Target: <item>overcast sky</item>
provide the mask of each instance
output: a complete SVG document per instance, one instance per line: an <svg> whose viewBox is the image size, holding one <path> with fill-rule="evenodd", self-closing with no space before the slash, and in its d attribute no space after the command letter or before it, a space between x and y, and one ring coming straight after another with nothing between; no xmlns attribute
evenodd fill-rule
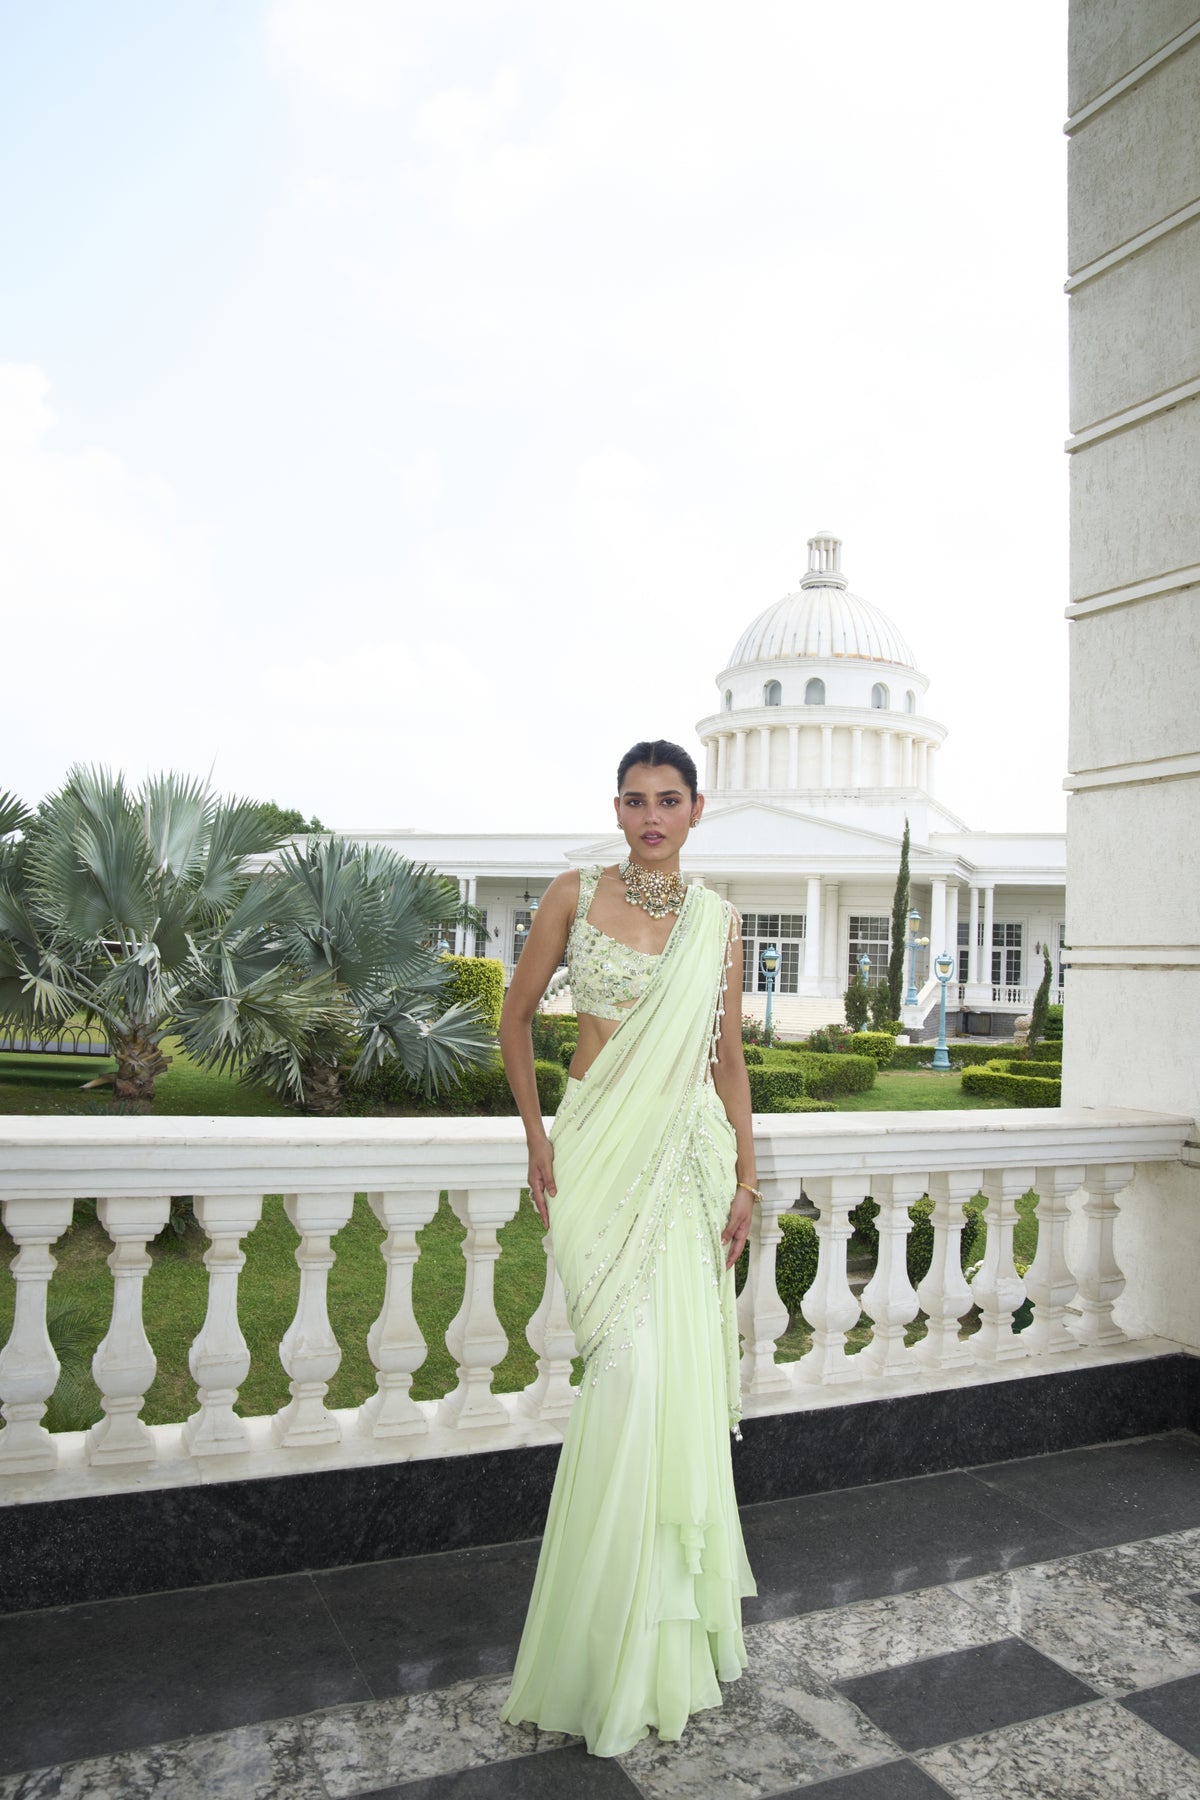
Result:
<svg viewBox="0 0 1200 1800"><path fill-rule="evenodd" d="M36 802L75 760L208 773L220 788L299 807L338 827L598 829L608 823L616 756L645 734L694 741L694 722L717 708L714 680L747 623L798 583L814 531L837 531L850 584L897 622L931 681L927 710L949 726L939 793L975 829L1060 829L1066 756L1065 3L1013 0L1003 7L783 0L0 0L0 552L5 676L0 784Z"/></svg>

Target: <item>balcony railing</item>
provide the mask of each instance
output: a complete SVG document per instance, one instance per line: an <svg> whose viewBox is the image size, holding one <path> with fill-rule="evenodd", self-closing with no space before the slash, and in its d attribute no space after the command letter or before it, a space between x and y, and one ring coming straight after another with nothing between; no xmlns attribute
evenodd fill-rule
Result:
<svg viewBox="0 0 1200 1800"><path fill-rule="evenodd" d="M492 1297L499 1231L520 1205L526 1155L518 1121L477 1119L366 1121L13 1118L0 1124L0 1203L18 1252L11 1266L17 1289L13 1330L0 1358L0 1498L20 1500L300 1470L340 1462L431 1456L557 1440L571 1407L574 1345L549 1241L543 1299L526 1326L537 1375L519 1394L496 1393L492 1377L508 1346ZM1067 1358L1118 1356L1129 1346L1113 1310L1125 1282L1112 1248L1120 1196L1140 1164L1178 1160L1190 1121L1148 1113L1037 1111L760 1117L755 1123L763 1204L756 1210L747 1278L738 1306L745 1411L778 1412L865 1394L986 1380ZM60 1369L45 1327L54 1244L70 1224L74 1199L88 1195L113 1245L111 1322L92 1363L104 1417L87 1432L49 1434L40 1422ZM167 1222L171 1195L188 1192L207 1238L208 1311L189 1355L196 1409L173 1425L147 1426L140 1413L157 1364L143 1324L142 1287L152 1265L146 1246ZM238 1287L248 1239L271 1193L280 1193L298 1240L299 1292L294 1319L277 1347L292 1397L275 1415L243 1419L235 1406L251 1360L238 1320ZM387 1284L381 1311L366 1337L377 1391L358 1408L330 1411L325 1394L343 1356L325 1305L333 1243L363 1191L379 1224ZM465 1298L445 1337L457 1369L457 1385L438 1401L414 1401L409 1389L428 1349L411 1301L418 1232L433 1219L443 1190L464 1228ZM818 1271L803 1305L812 1345L797 1362L776 1362L776 1344L789 1322L774 1283L780 1219L804 1195L817 1211ZM851 1210L868 1194L878 1203L878 1261L860 1302L873 1323L865 1349L848 1355L847 1336L861 1316L846 1270ZM929 1272L914 1290L905 1266L910 1204L930 1195L935 1243ZM959 1265L965 1202L986 1195L985 1259L969 1284ZM1022 1279L1013 1260L1018 1198L1031 1188L1038 1194L1036 1258ZM1015 1334L1011 1317L1029 1298L1033 1324ZM921 1342L904 1341L919 1309L928 1322ZM974 1305L981 1321L971 1337L959 1325Z"/></svg>

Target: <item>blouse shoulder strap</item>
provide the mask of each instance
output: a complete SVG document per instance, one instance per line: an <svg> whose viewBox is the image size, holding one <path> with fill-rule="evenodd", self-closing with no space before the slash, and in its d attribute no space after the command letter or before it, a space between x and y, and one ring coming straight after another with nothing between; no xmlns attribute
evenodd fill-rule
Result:
<svg viewBox="0 0 1200 1800"><path fill-rule="evenodd" d="M585 918L590 906L602 869L600 864L586 868L581 868L579 872L580 883L578 900L575 917L577 922Z"/></svg>

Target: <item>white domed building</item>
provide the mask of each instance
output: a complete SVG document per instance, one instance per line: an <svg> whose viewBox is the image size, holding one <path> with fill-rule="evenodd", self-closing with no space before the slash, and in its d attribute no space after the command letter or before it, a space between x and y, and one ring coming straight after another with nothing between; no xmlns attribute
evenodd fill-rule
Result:
<svg viewBox="0 0 1200 1800"><path fill-rule="evenodd" d="M910 905L920 913L914 958L917 999L903 1014L914 1037L936 1030L938 990L931 959L946 948L957 960L949 995L950 1029L1003 1037L1028 1009L1043 969L1036 947L1048 943L1058 969L1065 914L1065 837L1058 835L973 832L934 798L935 773L947 730L925 710L928 682L902 632L874 603L850 591L837 536L821 532L808 541L808 567L797 589L765 609L746 627L716 680L718 707L696 724L706 814L688 847L687 870L730 900L743 916L745 1011L762 1016L766 986L760 955L770 943L779 951L773 1015L780 1032L797 1035L841 1017L843 992L864 958L872 983L887 971L892 900L906 818L910 828ZM618 835L589 841L572 834L432 834L408 832L365 834L459 878L465 896L486 913L487 929L476 944L456 944L515 964L541 891L562 868L617 860L625 848Z"/></svg>

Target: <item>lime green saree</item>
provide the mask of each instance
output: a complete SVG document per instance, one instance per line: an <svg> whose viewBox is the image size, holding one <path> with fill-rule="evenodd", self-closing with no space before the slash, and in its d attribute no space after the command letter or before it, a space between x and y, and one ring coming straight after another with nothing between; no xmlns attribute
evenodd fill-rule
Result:
<svg viewBox="0 0 1200 1800"><path fill-rule="evenodd" d="M730 907L710 892L693 886L640 998L580 1082L570 1084L552 1130L557 1196L551 1203L551 1235L585 1372L557 1471L536 1581L504 1718L583 1736L594 1754L617 1755L655 1727L662 1738L678 1738L692 1712L721 1704L719 1681L735 1679L745 1667L739 1602L755 1589L744 1551L732 1478L729 1431L738 1418L738 1351L733 1282L720 1240L735 1187L735 1138L708 1074L729 959Z"/></svg>

